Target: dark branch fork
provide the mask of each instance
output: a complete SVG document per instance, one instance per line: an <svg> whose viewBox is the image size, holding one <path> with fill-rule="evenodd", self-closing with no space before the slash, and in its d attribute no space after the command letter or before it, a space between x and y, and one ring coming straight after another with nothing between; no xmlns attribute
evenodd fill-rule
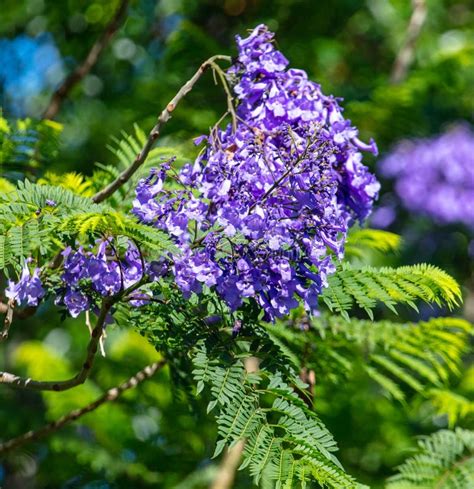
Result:
<svg viewBox="0 0 474 489"><path fill-rule="evenodd" d="M145 367L125 382L116 387L110 389L93 402L82 408L74 410L55 421L47 424L35 431L30 431L24 434L0 444L0 456L25 444L34 441L50 434L75 421L86 414L98 408L105 403L114 401L120 397L125 391L136 387L137 385L153 376L158 371L165 366L167 360L161 360Z"/></svg>
<svg viewBox="0 0 474 489"><path fill-rule="evenodd" d="M81 369L77 375L70 379L61 381L45 381L33 380L29 378L23 378L7 372L0 372L0 384L6 384L14 387L28 389L44 391L64 391L84 383L88 377L93 365L101 336L102 336L107 315L113 302L105 300L102 305L95 327L92 331L90 340L87 349L86 358Z"/></svg>
<svg viewBox="0 0 474 489"><path fill-rule="evenodd" d="M92 47L84 60L64 81L54 93L43 115L43 119L53 119L57 114L62 104L74 86L79 82L91 71L92 67L96 64L101 53L109 43L111 39L119 28L123 21L128 8L129 0L121 0L119 6L114 15L100 37Z"/></svg>

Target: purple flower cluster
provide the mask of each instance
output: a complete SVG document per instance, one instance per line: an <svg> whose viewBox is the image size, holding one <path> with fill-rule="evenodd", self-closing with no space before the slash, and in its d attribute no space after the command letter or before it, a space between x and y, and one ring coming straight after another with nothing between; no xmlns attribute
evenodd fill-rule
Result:
<svg viewBox="0 0 474 489"><path fill-rule="evenodd" d="M435 138L401 142L388 157L381 161L380 166L382 175L395 179L395 190L405 207L412 211L426 215L441 223L461 222L474 230L474 132L464 125L460 125Z"/></svg>
<svg viewBox="0 0 474 489"><path fill-rule="evenodd" d="M18 304L26 304L29 306L37 306L40 299L46 294L39 275L40 269L36 267L32 275L26 262L23 268L21 276L18 282L8 281L8 287L5 292L6 297L10 300L14 301Z"/></svg>
<svg viewBox="0 0 474 489"><path fill-rule="evenodd" d="M274 46L272 33L261 24L246 39L236 38L240 56L224 76L234 92L234 105L229 110L233 121L223 129L217 124L208 135L198 138L197 145L205 140L205 146L194 163L184 166L177 175L168 161L138 183L132 211L141 222L164 229L174 238L181 252L159 262L144 263L138 249L130 243L123 256L119 256L110 240L100 241L96 252L67 249L63 252L64 261L61 286L56 303L65 305L73 317L93 307L99 298L114 296L135 285L146 275L153 281L172 271L177 284L186 296L201 292L204 287L214 288L232 310L238 309L246 298L253 298L264 311L268 320L284 315L302 302L308 311L316 313L319 295L328 275L334 271L333 257L342 258L347 230L355 221L367 218L379 190L379 183L363 164L361 150L377 154L375 143L365 144L358 139L358 132L343 115L335 97L323 95L319 86L309 80L304 70L288 69L288 61ZM8 296L34 305L44 294L37 269L31 277L26 267L18 284L10 283ZM146 292L136 290L129 299L135 305L145 304L149 298ZM164 183L172 177L176 180L172 186Z"/></svg>
<svg viewBox="0 0 474 489"><path fill-rule="evenodd" d="M332 255L342 257L346 231L355 220L363 220L369 213L379 190L379 183L363 164L360 149L376 153L376 144L365 145L357 138L358 132L344 117L336 99L322 94L319 86L308 79L304 70L287 69L288 61L274 46L272 33L261 24L245 39L237 38L239 56L227 74L238 102L233 123L222 129L216 126L207 137L198 138L197 142L206 141L206 146L194 163L183 167L177 179L183 190L168 191L165 182L170 173L170 164L164 165L139 182L132 211L143 222L165 229L174 237L182 252L173 258L173 270L176 282L185 294L199 293L203 286L213 287L234 311L245 298L253 298L265 310L267 320L286 314L302 300L308 310L315 313L319 295L328 275L334 271Z"/></svg>
<svg viewBox="0 0 474 489"><path fill-rule="evenodd" d="M94 301L95 294L104 297L115 295L135 284L142 278L144 273L142 261L138 249L130 242L122 260L117 257L109 240L100 241L96 254L91 251L85 252L82 247L75 251L68 247L62 254L64 258L64 270L62 276L63 288L56 301L57 304L64 304L72 316L76 317L82 312L91 308Z"/></svg>

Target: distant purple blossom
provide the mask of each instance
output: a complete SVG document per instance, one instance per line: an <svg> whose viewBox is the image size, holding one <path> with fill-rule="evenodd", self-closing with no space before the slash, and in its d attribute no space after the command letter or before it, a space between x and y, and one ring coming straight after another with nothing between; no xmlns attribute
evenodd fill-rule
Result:
<svg viewBox="0 0 474 489"><path fill-rule="evenodd" d="M408 210L428 216L441 223L462 223L474 230L474 133L468 126L459 125L439 136L433 138L408 141L402 141L380 164L381 173L385 176L395 179L395 191L403 204Z"/></svg>
<svg viewBox="0 0 474 489"><path fill-rule="evenodd" d="M336 99L322 94L319 85L309 81L304 70L287 69L288 61L274 46L272 33L261 24L246 39L236 38L240 56L227 73L237 100L235 128L230 124L224 129L214 128L209 135L198 138L196 144L206 141L206 146L194 163L183 167L178 178L183 190L167 191L165 184L171 164L153 170L137 186L133 212L143 222L164 229L174 238L183 253L174 257L172 267L176 282L185 295L201 292L203 286L213 287L233 310L237 309L245 298L253 298L265 310L267 320L286 314L302 300L308 310L315 313L321 288L326 285L326 276L334 271L332 254L342 258L346 232L352 223L366 218L378 193L379 183L363 164L361 150L377 153L375 143L365 144L358 139L358 131L345 119Z"/></svg>

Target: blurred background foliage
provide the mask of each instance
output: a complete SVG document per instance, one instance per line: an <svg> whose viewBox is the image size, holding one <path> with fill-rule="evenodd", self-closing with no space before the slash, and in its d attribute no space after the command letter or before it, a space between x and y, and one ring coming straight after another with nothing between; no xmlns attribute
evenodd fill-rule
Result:
<svg viewBox="0 0 474 489"><path fill-rule="evenodd" d="M390 73L412 12L410 0L132 0L125 22L90 73L74 89L62 107L56 122L36 123L46 107L54 87L81 62L110 19L118 4L116 0L3 0L0 21L0 99L4 118L0 119L0 134L17 131L22 152L0 144L3 174L11 179L28 172L38 177L47 172L79 171L88 174L94 170L94 163L116 164L116 158L106 147L123 131L132 134L134 122L145 130L152 127L158 113L204 60L215 53L234 55L233 36L263 22L277 33L277 42L294 67L305 69L327 92L343 98L347 116L361 129L361 139L375 138L382 156L400 139L437 134L456 121L471 121L474 114L474 1L464 0L427 0L428 17L416 45L414 62L400 84L390 84ZM176 394L165 370L157 378L126 394L117 404L106 406L46 440L11 454L0 466L0 487L11 488L207 488L216 468L210 457L216 435L200 401ZM341 447L340 458L347 469L364 482L378 488L414 445L413 437L450 424L474 429L474 368L466 358L466 371L457 387L455 399L439 393L437 404L415 395L405 405L385 398L364 373L336 385L317 378L316 407ZM0 438L7 439L82 405L123 380L158 355L138 334L113 326L106 341L107 358L99 359L92 378L83 386L67 392L39 394L1 389ZM88 334L83 319L62 321L45 303L36 317L15 324L10 340L0 348L0 367L27 375L50 378L70 375L80 367ZM428 261L447 269L465 286L466 308L456 313L474 319L472 241L472 231L457 225L446 226L400 211L390 229L404 234L405 245L397 256L390 258L390 264ZM181 105L165 129L160 145L180 144L207 131L225 109L225 98L208 73ZM58 150L41 145L41 134L58 137ZM381 205L394 201L390 182L384 182ZM29 153L24 151L32 132L39 135ZM251 487L249 480L240 475L236 487ZM374 264L389 264L385 255L373 256ZM19 161L15 154L31 154L27 161ZM32 118L19 126L13 118ZM369 159L367 163L376 169L376 158Z"/></svg>

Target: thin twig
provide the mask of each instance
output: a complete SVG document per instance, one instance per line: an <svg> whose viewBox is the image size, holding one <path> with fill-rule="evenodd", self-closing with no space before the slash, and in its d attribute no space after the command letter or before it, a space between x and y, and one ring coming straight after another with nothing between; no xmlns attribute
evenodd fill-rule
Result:
<svg viewBox="0 0 474 489"><path fill-rule="evenodd" d="M121 1L115 13L100 37L92 47L83 62L70 74L53 94L48 106L45 111L43 117L45 119L53 119L57 114L61 105L75 85L83 79L97 62L100 55L122 23L128 8L129 0L121 0Z"/></svg>
<svg viewBox="0 0 474 489"><path fill-rule="evenodd" d="M393 66L390 79L391 83L396 84L404 80L408 72L408 70L413 60L416 44L427 16L427 6L425 0L412 0L413 10L407 29L404 42L397 56Z"/></svg>
<svg viewBox="0 0 474 489"><path fill-rule="evenodd" d="M74 410L55 421L50 423L35 431L30 431L22 435L0 444L0 455L15 449L29 442L34 441L50 434L75 421L86 414L96 409L107 402L112 402L119 398L125 391L135 387L140 383L150 378L167 363L165 359L149 365L137 373L125 382L116 387L110 389L92 403L82 408Z"/></svg>
<svg viewBox="0 0 474 489"><path fill-rule="evenodd" d="M70 379L62 381L43 381L33 380L29 378L23 378L7 372L0 372L0 384L7 384L15 387L35 390L64 391L72 388L85 382L89 375L93 365L99 342L104 330L104 326L107 315L113 302L105 300L102 305L96 324L91 334L91 338L88 345L86 358L80 371L77 375Z"/></svg>
<svg viewBox="0 0 474 489"><path fill-rule="evenodd" d="M229 83L226 77L225 73L222 69L218 64L213 62L211 65L215 73L217 73L221 81L221 83L226 94L227 104L227 110L231 116L232 120L232 127L234 133L236 131L237 123L237 117L233 103L234 99L232 95L229 87Z"/></svg>
<svg viewBox="0 0 474 489"><path fill-rule="evenodd" d="M88 329L90 335L92 335L92 326L90 320L90 312L91 311L87 310L85 312L85 323Z"/></svg>
<svg viewBox="0 0 474 489"><path fill-rule="evenodd" d="M145 161L160 133L162 126L171 119L172 113L176 108L179 103L192 89L196 83L208 68L218 60L232 61L230 57L221 55L217 55L210 58L202 64L190 80L184 84L162 112L158 118L157 122L149 134L144 146L131 165L126 169L112 182L103 189L94 195L91 199L96 203L101 202L111 195L128 181Z"/></svg>

